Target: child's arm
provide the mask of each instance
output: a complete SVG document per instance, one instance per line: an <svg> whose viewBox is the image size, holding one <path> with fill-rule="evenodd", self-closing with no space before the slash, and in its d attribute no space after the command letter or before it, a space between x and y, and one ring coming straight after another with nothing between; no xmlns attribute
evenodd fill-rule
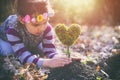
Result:
<svg viewBox="0 0 120 80"><path fill-rule="evenodd" d="M15 53L16 56L17 54L17 56L21 62L22 63L28 63L26 62L31 63L35 63L39 68L43 63L43 59L39 58L36 56L31 54L24 45L21 38L18 33L14 28L10 28L6 31L7 39L8 37L8 42L11 44L13 49Z"/></svg>
<svg viewBox="0 0 120 80"><path fill-rule="evenodd" d="M61 67L67 64L71 63L71 59L69 58L61 57L49 59L44 59L36 57L38 56L32 55L32 53L30 53L24 45L21 38L17 32L14 28L9 28L6 33L8 40L8 41L12 46L13 49L15 53L18 57L21 62L24 63L34 63L39 67L43 66L44 67L51 67L49 68ZM45 48L44 52L45 50L46 52L50 50L51 50L51 54L50 52L49 55L52 54L54 55L55 53L55 48L54 50L55 47L51 48ZM45 43L44 44L45 46Z"/></svg>
<svg viewBox="0 0 120 80"><path fill-rule="evenodd" d="M54 35L52 27L49 23L47 27L48 28L44 31L43 44L43 51L46 56L47 54L49 58L51 58L56 54L56 50L54 44Z"/></svg>

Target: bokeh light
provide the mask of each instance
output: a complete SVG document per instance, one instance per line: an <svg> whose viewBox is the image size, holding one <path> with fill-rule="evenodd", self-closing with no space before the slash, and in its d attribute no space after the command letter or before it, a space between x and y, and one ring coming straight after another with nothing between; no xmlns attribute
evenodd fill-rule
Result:
<svg viewBox="0 0 120 80"><path fill-rule="evenodd" d="M72 0L74 1L68 0L50 0L54 9L55 9L55 14L56 14L54 18L53 16L52 22L57 23L64 23L68 24L73 23L77 23L85 25L87 24L88 25L119 25L120 23L120 4L119 6L120 0L115 0L117 1L111 0Z"/></svg>
<svg viewBox="0 0 120 80"><path fill-rule="evenodd" d="M73 1L65 0L64 3L68 4L64 6L68 9L70 8L74 8L73 13L74 11L74 10L78 10L81 14L90 12L94 10L96 2L96 0L75 0Z"/></svg>
<svg viewBox="0 0 120 80"><path fill-rule="evenodd" d="M60 1L56 0L53 0L51 1L54 7L56 15L56 17L58 20L57 21L66 23L64 22L68 23L67 24L75 22L77 23L81 23L83 20L85 18L92 15L94 12L97 6L98 1L96 0L76 0L72 1L68 0L58 0Z"/></svg>

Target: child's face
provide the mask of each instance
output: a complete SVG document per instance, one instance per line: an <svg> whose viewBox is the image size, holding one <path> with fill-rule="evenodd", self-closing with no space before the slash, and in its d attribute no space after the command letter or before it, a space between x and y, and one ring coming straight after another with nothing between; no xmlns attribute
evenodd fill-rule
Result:
<svg viewBox="0 0 120 80"><path fill-rule="evenodd" d="M30 33L37 36L39 35L46 29L47 25L48 19L43 20L42 22L38 23L25 23L25 26L29 33Z"/></svg>

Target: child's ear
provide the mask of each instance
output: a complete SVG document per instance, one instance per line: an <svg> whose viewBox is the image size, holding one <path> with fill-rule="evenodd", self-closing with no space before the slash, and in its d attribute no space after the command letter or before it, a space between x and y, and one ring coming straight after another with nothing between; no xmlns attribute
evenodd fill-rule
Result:
<svg viewBox="0 0 120 80"><path fill-rule="evenodd" d="M18 21L23 24L25 23L22 21L22 17L20 16L18 16Z"/></svg>

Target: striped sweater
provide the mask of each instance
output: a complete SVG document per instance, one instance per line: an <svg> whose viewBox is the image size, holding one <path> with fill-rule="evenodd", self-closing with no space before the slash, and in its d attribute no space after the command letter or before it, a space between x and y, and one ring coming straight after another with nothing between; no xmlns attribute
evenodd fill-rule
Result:
<svg viewBox="0 0 120 80"><path fill-rule="evenodd" d="M20 35L18 31L17 31L15 27L9 27L6 32L7 38L8 38L8 42L12 45L12 47L15 53L21 62L22 63L34 63L39 67L41 67L44 59L42 58L40 58L34 54L30 51L28 49L23 41L23 37L21 36ZM43 33L43 36L41 42L38 44L42 43L43 48L43 52L44 55L48 55L49 58L51 58L56 54L56 50L55 50L53 34L53 32L52 27L49 23L46 29ZM36 49L38 47L37 45ZM41 54L42 54L42 53L38 53Z"/></svg>

